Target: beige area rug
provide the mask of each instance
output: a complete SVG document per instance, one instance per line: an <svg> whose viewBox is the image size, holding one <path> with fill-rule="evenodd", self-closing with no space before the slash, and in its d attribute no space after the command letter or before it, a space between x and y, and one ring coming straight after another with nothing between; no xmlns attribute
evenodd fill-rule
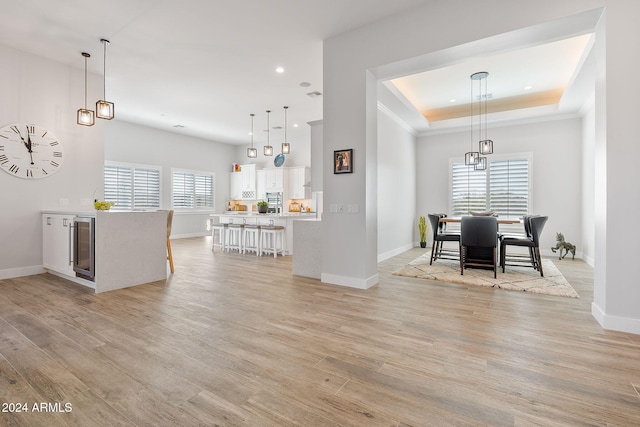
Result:
<svg viewBox="0 0 640 427"><path fill-rule="evenodd" d="M473 268L464 269L464 275L460 275L460 265L458 261L442 259L438 259L429 265L430 255L429 251L393 273L395 275L440 281L465 285L473 285L491 287L510 290L575 298L580 298L577 293L564 277L551 260L543 259L543 267L544 277L541 277L538 271L528 267L507 266L505 273L499 269L496 280L494 279L492 270Z"/></svg>

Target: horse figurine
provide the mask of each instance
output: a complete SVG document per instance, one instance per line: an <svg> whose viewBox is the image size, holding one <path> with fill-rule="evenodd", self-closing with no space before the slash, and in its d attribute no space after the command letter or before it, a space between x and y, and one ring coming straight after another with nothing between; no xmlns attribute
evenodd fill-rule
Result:
<svg viewBox="0 0 640 427"><path fill-rule="evenodd" d="M572 259L575 259L575 254L576 246L570 243L566 242L564 237L562 233L556 233L556 239L557 241L556 246L550 249L555 253L559 248L559 259L563 259L570 251L572 254ZM565 252L564 256L562 255L563 249Z"/></svg>

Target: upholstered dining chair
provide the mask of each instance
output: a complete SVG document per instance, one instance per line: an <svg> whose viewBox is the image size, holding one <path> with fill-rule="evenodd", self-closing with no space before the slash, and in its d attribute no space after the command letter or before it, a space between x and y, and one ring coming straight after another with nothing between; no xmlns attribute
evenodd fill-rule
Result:
<svg viewBox="0 0 640 427"><path fill-rule="evenodd" d="M459 259L459 253L451 250L443 250L443 242L457 242L459 248L460 237L460 233L454 232L447 232L445 223L440 222L440 217L446 217L446 214L427 214L430 222L433 235L433 241L431 253L430 264L431 265L433 261L439 258L450 259Z"/></svg>
<svg viewBox="0 0 640 427"><path fill-rule="evenodd" d="M531 266L539 270L541 277L544 277L539 246L540 238L545 225L548 219L548 216L534 216L529 219L531 237L503 237L500 244L501 264L504 273L505 269L507 257L507 246L517 246L530 248L533 252L533 257L534 259Z"/></svg>
<svg viewBox="0 0 640 427"><path fill-rule="evenodd" d="M461 218L460 251L460 265L461 275L464 275L464 268L468 266L481 267L492 267L495 279L497 276L497 269L498 227L497 218L492 216L466 216Z"/></svg>
<svg viewBox="0 0 640 427"><path fill-rule="evenodd" d="M532 265L537 270L538 268L536 259L534 255L533 248L529 247L528 249L529 255L515 253L508 255L510 256L503 261L508 265L520 265L523 263ZM500 246L504 239L515 238L517 239L524 238L532 239L531 226L530 219L539 215L525 215L521 217L523 225L523 229L524 233L500 233ZM502 265L502 256L500 256L500 265Z"/></svg>

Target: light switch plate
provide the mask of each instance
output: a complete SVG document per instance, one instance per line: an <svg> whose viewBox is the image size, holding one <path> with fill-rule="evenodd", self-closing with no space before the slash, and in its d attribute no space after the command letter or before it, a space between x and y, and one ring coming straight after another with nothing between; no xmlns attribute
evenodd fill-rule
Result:
<svg viewBox="0 0 640 427"><path fill-rule="evenodd" d="M330 204L330 212L333 213L337 213L338 211L338 209L337 204Z"/></svg>

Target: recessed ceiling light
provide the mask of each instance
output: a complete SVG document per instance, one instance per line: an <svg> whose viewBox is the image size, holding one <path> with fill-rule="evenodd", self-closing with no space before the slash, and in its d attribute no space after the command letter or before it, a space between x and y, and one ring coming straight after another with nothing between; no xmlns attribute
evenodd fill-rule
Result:
<svg viewBox="0 0 640 427"><path fill-rule="evenodd" d="M278 73L282 73L284 72L284 68L282 67L277 67L275 71Z"/></svg>
<svg viewBox="0 0 640 427"><path fill-rule="evenodd" d="M533 86L529 85L526 86L522 89L526 90L530 90L533 89Z"/></svg>
<svg viewBox="0 0 640 427"><path fill-rule="evenodd" d="M304 81L305 82L301 82L299 85L302 87L309 87L312 85L308 82Z"/></svg>
<svg viewBox="0 0 640 427"><path fill-rule="evenodd" d="M453 98L449 100L450 103L454 103L457 101L455 100L457 99Z"/></svg>
<svg viewBox="0 0 640 427"><path fill-rule="evenodd" d="M293 127L296 128L298 127L298 124L293 124Z"/></svg>

